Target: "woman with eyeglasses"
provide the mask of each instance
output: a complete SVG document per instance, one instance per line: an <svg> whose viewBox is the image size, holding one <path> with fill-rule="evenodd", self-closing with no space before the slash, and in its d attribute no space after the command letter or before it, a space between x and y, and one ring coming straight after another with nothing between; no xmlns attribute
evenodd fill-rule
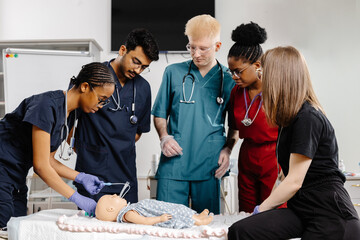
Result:
<svg viewBox="0 0 360 240"><path fill-rule="evenodd" d="M251 22L238 26L232 33L232 40L235 41L228 54L228 66L236 85L231 92L229 118L229 126L231 129L238 130L238 136L234 135L235 142L239 138L243 139L238 159L238 189L239 211L252 212L255 206L259 204L269 196L275 183L277 176L277 163L275 150L278 131L277 127L272 127L267 123L263 105L261 76L262 72L260 58L264 52L260 44L264 43L267 38L266 30L255 23Z"/></svg>
<svg viewBox="0 0 360 240"><path fill-rule="evenodd" d="M107 66L100 63L89 63L82 68L77 77L70 80L74 86L68 91L59 90L46 92L32 96L23 100L13 112L7 114L0 122L0 228L4 228L11 217L24 216L27 212L27 192L26 179L29 169L33 166L35 171L46 184L81 208L90 213L95 213L96 202L79 194L63 181L61 177L76 181L84 185L87 190L93 194L97 193L104 185L97 177L83 173L78 172L67 167L55 159L54 155L63 140L60 136L66 136L67 116L73 111L80 107L85 113L94 113L100 109L106 100L110 97L114 90L114 79Z"/></svg>

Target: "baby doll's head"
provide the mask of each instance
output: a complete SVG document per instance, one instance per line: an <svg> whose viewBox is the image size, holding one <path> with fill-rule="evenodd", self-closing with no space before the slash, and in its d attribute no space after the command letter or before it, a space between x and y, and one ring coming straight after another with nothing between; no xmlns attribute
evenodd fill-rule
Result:
<svg viewBox="0 0 360 240"><path fill-rule="evenodd" d="M107 221L116 221L119 211L127 205L127 203L125 199L119 197L119 196L115 194L113 195L105 195L101 197L97 203L96 209L95 212L96 217L100 220Z"/></svg>

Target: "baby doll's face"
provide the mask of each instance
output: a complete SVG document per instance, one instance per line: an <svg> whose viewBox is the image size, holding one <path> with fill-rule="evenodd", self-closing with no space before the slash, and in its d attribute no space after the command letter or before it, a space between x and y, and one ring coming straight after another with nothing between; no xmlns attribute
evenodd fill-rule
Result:
<svg viewBox="0 0 360 240"><path fill-rule="evenodd" d="M97 204L95 213L96 217L100 220L109 221L116 221L117 216L120 210L125 207L127 203L125 199L119 197L119 196L115 194L113 195L105 195L100 198Z"/></svg>

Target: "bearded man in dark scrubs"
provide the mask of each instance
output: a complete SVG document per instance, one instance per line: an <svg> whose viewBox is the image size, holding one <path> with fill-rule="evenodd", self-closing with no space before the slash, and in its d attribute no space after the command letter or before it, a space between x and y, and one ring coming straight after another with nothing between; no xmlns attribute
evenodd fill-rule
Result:
<svg viewBox="0 0 360 240"><path fill-rule="evenodd" d="M97 114L80 114L79 119L79 126L76 131L76 147L77 155L76 170L82 172L98 176L100 180L106 182L125 183L127 180L130 184L130 189L124 197L128 202L134 203L138 201L138 196L136 166L136 156L135 143L140 137L142 133L150 131L151 95L150 84L139 74L148 70L150 63L159 59L159 53L158 46L152 34L148 31L144 29L136 29L130 32L124 45L121 45L118 54L116 58L104 63L111 71L117 81L114 93L110 98L110 102L103 107ZM106 194L119 194L124 185L105 186L98 195L89 195L82 185L74 183L79 193L92 198L96 201L102 196Z"/></svg>

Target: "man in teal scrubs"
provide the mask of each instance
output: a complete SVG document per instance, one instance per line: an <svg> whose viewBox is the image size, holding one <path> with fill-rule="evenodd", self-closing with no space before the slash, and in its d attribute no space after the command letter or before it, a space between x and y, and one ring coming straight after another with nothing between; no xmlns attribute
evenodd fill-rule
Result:
<svg viewBox="0 0 360 240"><path fill-rule="evenodd" d="M232 141L226 144L226 137L224 124L230 93L234 85L233 80L224 67L215 59L215 54L220 48L220 25L217 20L209 15L199 15L189 20L186 26L185 34L189 40L187 48L191 54L192 60L180 63L173 64L167 67L163 76L163 80L155 101L152 111L155 126L160 138L162 154L156 176L158 180L157 189L157 200L183 204L189 207L189 198L191 208L199 212L206 208L215 214L220 214L220 180L229 168L229 156L233 146Z"/></svg>

